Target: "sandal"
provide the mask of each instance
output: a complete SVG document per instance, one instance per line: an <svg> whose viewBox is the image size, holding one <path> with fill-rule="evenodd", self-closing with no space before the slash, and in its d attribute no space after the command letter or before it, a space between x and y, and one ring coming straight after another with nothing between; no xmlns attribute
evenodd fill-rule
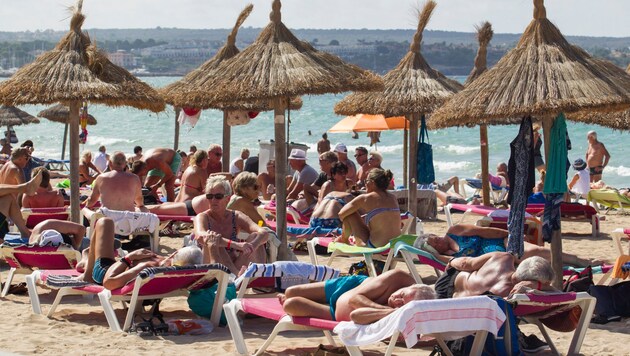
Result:
<svg viewBox="0 0 630 356"><path fill-rule="evenodd" d="M28 290L27 286L25 282L20 282L22 283L15 284L10 286L8 290L8 294L20 295L24 295L28 294ZM2 287L4 287L4 283L3 282Z"/></svg>

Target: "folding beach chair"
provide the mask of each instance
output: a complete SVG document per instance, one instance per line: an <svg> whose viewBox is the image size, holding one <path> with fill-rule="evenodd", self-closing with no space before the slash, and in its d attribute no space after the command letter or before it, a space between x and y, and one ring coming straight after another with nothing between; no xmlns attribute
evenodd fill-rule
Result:
<svg viewBox="0 0 630 356"><path fill-rule="evenodd" d="M22 208L21 212L27 227L31 229L35 227L39 223L49 219L64 220L69 220L70 216L70 206L63 206L65 207L41 208Z"/></svg>
<svg viewBox="0 0 630 356"><path fill-rule="evenodd" d="M307 242L307 247L311 263L315 265L318 264L315 246L318 245L326 247L331 255L325 263L327 266L331 266L334 259L340 256L361 256L365 259L368 270L369 276L377 276L376 269L374 263L375 259L386 261L383 271L384 272L391 268L395 267L396 261L393 256L391 248L399 241L404 241L412 245L417 236L415 235L401 235L391 240L386 246L374 248L351 245L343 243L333 242L333 238L314 238Z"/></svg>
<svg viewBox="0 0 630 356"><path fill-rule="evenodd" d="M413 246L405 241L399 241L394 244L392 255L394 257L401 256L416 283L424 283L415 266L414 260L418 260L420 264L427 265L434 269L436 276L439 277L446 267L445 263L439 260L431 253Z"/></svg>
<svg viewBox="0 0 630 356"><path fill-rule="evenodd" d="M462 178L459 180L460 184L460 194L466 199L466 192L465 187L467 186L473 189L474 191L473 195L480 195L482 188L482 179L476 178ZM505 187L496 186L490 183L490 197L493 203L497 204L506 198L509 188Z"/></svg>
<svg viewBox="0 0 630 356"><path fill-rule="evenodd" d="M587 198L587 204L594 206L599 214L599 205L606 207L606 215L610 209L619 209L619 211L623 213L625 207L626 209L630 208L630 198L620 194L618 191L610 189L593 189L588 192Z"/></svg>
<svg viewBox="0 0 630 356"><path fill-rule="evenodd" d="M79 251L74 250L71 246L63 244L59 246L47 246L41 247L37 245L11 244L6 242L0 246L0 256L6 261L10 268L5 285L0 296L5 297L8 292L12 281L15 274L30 274L36 270L64 270L69 269L74 270L78 262L81 258Z"/></svg>
<svg viewBox="0 0 630 356"><path fill-rule="evenodd" d="M580 354L579 353L595 307L596 299L585 292L577 293L556 293L534 294L517 294L511 297L508 301L517 303L514 309L515 315L524 319L529 322L538 326L546 341L555 355L559 353L547 331L544 324L552 318L559 322L559 318L569 318L573 308L578 307L581 309L579 319L574 327L563 332L568 332L573 331L573 336L566 355Z"/></svg>
<svg viewBox="0 0 630 356"><path fill-rule="evenodd" d="M630 255L630 229L619 228L614 230L611 234L613 241L614 246L617 250L619 256L626 254ZM628 240L628 252L624 253L621 240L624 239Z"/></svg>
<svg viewBox="0 0 630 356"><path fill-rule="evenodd" d="M102 217L111 217L114 221L116 233L122 235L130 235L134 236L147 235L150 237L150 250L154 252L159 252L159 219L156 214L140 212L122 211L117 211L104 208L94 211L83 207L82 211L85 217L89 219L90 223L90 230L93 231L96 221ZM136 223L142 220L141 224Z"/></svg>
<svg viewBox="0 0 630 356"><path fill-rule="evenodd" d="M69 166L70 162L69 160L63 160L47 159L49 160L45 161L45 166L48 170L53 171L70 171L70 170Z"/></svg>
<svg viewBox="0 0 630 356"><path fill-rule="evenodd" d="M294 318L287 315L275 294L268 297L256 297L248 298L245 294L247 289L251 282L258 278L264 277L284 280L291 284L307 283L310 281L319 282L338 277L339 271L327 266L317 266L300 262L276 262L272 264L250 264L242 276L237 279L236 284L239 289L237 297L223 306L230 331L238 353L242 355L249 354L241 328L241 322L236 313L242 312L255 315L278 322L264 344L256 351L255 356L263 353L279 332L290 330L321 330L331 344L335 345L330 332L338 322L314 318L298 317Z"/></svg>
<svg viewBox="0 0 630 356"><path fill-rule="evenodd" d="M524 237L525 241L539 246L543 246L544 242L542 234L542 222L537 218L533 216L529 216L525 218L524 225ZM491 216L494 214L490 214L490 216L486 216L480 219L476 223L476 225L482 227L490 227L508 230L508 221L507 217L499 216Z"/></svg>
<svg viewBox="0 0 630 356"><path fill-rule="evenodd" d="M597 210L591 205L585 205L578 202L564 202L560 204L561 218L563 221L578 222L587 222L591 224L592 230L592 235L594 238L598 236L600 228L600 220L604 220L599 215ZM529 213L537 216L542 219L544 212L544 204L528 204L525 210Z"/></svg>
<svg viewBox="0 0 630 356"><path fill-rule="evenodd" d="M431 336L436 338L443 351L450 355L449 349L444 341L463 337L474 333L475 336L470 355L481 355L483 350L488 332L496 335L507 317L495 301L485 296L467 298L412 301L382 319L371 324L361 325L344 321L340 323L333 329L343 344L347 347L351 346L356 347L372 344L385 339L390 339L385 355L392 355L400 336L404 339L406 347L410 348L416 344L419 339L417 335Z"/></svg>
<svg viewBox="0 0 630 356"><path fill-rule="evenodd" d="M204 265L187 266L146 268L133 280L121 288L109 291L102 286L59 277L68 275L68 273L55 274L55 271L36 271L27 277L27 284L34 314L41 314L41 308L37 291L36 284L43 283L52 288L59 288L57 295L48 313L49 317L53 314L60 303L62 298L68 295L97 295L104 310L107 321L112 331L128 331L133 320L134 314L144 299L160 299L177 296L188 296L188 291L205 288L216 282L218 286L215 300L213 306L211 321L214 325L218 325L229 277L229 270L221 264L202 264ZM129 304L125 319L122 329L116 316L112 302L119 301Z"/></svg>
<svg viewBox="0 0 630 356"><path fill-rule="evenodd" d="M446 220L449 228L460 223L461 223L466 216L471 214L473 215L486 216L490 213L499 209L494 207L479 205L472 205L462 204L448 203L444 208L444 212L446 216ZM453 223L452 211L456 211L463 212L462 217L458 223Z"/></svg>

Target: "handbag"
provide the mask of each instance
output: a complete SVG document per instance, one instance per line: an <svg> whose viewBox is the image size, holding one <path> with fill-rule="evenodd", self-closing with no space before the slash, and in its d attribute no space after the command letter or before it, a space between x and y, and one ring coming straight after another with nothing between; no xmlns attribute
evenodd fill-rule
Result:
<svg viewBox="0 0 630 356"><path fill-rule="evenodd" d="M433 163L432 146L429 142L428 130L427 130L425 117L423 114L421 120L421 128L420 137L417 150L417 183L422 184L432 184L435 180L435 175Z"/></svg>

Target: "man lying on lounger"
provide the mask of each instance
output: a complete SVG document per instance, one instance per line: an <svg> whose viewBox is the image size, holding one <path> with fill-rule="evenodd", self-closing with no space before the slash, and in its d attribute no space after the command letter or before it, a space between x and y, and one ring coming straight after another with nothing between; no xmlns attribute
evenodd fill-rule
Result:
<svg viewBox="0 0 630 356"><path fill-rule="evenodd" d="M369 324L381 319L411 301L416 300L435 299L435 293L432 287L422 284L416 284L410 274L401 270L395 269L384 273L377 277L370 277L359 275L345 276L323 282L307 284L289 287L285 293L278 296L286 313L296 317L312 317L329 320L346 321L351 320L358 324Z"/></svg>

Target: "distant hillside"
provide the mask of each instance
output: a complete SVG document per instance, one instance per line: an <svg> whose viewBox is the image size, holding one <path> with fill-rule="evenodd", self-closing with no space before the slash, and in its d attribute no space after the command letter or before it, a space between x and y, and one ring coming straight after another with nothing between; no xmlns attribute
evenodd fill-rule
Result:
<svg viewBox="0 0 630 356"><path fill-rule="evenodd" d="M230 31L226 29L193 29L161 28L149 29L87 29L88 33L97 41L132 41L139 39L171 42L185 40L224 41ZM359 39L369 42L379 41L384 42L397 42L410 41L415 31L411 30L379 30L357 29L334 29L330 30L314 29L293 29L294 34L299 38L310 42L327 43L336 39L341 45L356 44ZM600 37L566 36L570 42L586 49L596 48L619 49L630 49L630 37L615 38L611 37ZM441 42L457 44L477 44L474 33L426 30L423 37L424 43L428 44ZM0 42L29 41L39 40L56 42L64 35L64 31L48 31L0 32ZM495 34L492 43L495 46L513 47L519 38L521 34ZM244 43L251 43L262 30L259 28L243 27L239 32L238 41Z"/></svg>

